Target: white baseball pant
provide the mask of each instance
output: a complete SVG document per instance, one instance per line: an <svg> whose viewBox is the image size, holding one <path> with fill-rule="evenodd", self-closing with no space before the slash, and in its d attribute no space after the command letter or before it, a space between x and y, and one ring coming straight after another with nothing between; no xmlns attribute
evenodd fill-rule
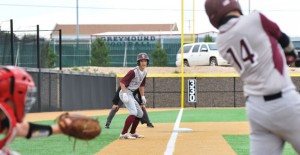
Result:
<svg viewBox="0 0 300 155"><path fill-rule="evenodd" d="M281 155L285 142L289 142L297 152L300 155L300 96L298 92L294 90L289 90L281 93L281 97L267 101L263 96L249 96L246 102L246 106L247 116L249 120L251 129L250 140L250 155Z"/></svg>
<svg viewBox="0 0 300 155"><path fill-rule="evenodd" d="M119 96L122 101L127 109L129 113L129 115L133 115L139 118L142 118L143 114L143 112L140 106L136 100L134 98L132 91L131 91L127 89L126 88L126 92L129 100L127 104L123 101L123 92L121 91L119 92Z"/></svg>

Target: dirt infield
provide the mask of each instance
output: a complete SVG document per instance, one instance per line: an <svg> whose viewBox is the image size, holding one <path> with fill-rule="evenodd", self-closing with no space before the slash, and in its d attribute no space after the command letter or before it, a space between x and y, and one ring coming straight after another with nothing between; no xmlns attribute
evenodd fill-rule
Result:
<svg viewBox="0 0 300 155"><path fill-rule="evenodd" d="M192 129L192 132L188 132L178 133L177 137L174 151L174 155L179 155L183 154L196 155L202 154L205 155L234 155L236 154L222 136L226 134L249 134L249 126L247 122L203 122L201 123L181 123L180 126L182 128L188 128ZM121 154L132 155L144 155L155 154L159 155L164 154L168 144L170 137L173 132L174 123L155 123L155 128L148 128L144 125L139 126L138 131L144 135L145 135L145 138L134 140L117 140L112 143L108 145L97 153L97 155L117 155ZM63 112L48 112L46 113L31 113L27 114L26 119L28 121L35 121L50 120L54 119ZM75 111L70 113L79 113L84 114L89 116L104 115L108 115L109 110L92 110L90 111ZM174 109L160 109L156 108L154 109L148 108L148 111L155 111L176 110ZM123 113L127 113L126 109L120 108L119 114Z"/></svg>
<svg viewBox="0 0 300 155"><path fill-rule="evenodd" d="M60 114L64 113L64 111L60 112L51 112L35 113L31 113L27 114L25 120L28 121L38 121L49 120L53 120L57 118ZM108 115L110 110L88 110L84 111L72 111L69 113L78 113L89 116L95 116ZM151 108L147 108L147 111L151 112L152 111L160 111L173 110L177 110L174 108L154 108L156 109ZM118 114L123 114L127 113L127 110L124 108L120 108L120 111L119 109Z"/></svg>
<svg viewBox="0 0 300 155"><path fill-rule="evenodd" d="M214 123L181 123L180 127L185 128L190 128L194 131L188 132L178 133L174 151L174 155L180 155L184 154L195 155L234 155L236 154L222 136L222 135L227 134L249 134L249 127L247 122L231 122L229 123L217 122ZM161 155L165 152L170 136L171 136L174 124L168 123L156 123L155 128L151 129L144 126L139 127L138 131L145 135L145 138L141 139L133 140L117 140L107 146L99 152L98 151L97 155L117 155L121 154L132 155Z"/></svg>

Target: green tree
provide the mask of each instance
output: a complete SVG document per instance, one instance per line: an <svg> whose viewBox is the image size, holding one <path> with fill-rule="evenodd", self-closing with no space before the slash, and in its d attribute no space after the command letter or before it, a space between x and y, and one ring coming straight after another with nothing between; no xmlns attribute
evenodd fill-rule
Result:
<svg viewBox="0 0 300 155"><path fill-rule="evenodd" d="M0 43L1 47L0 50L0 54L2 58L0 60L0 65L4 65L11 64L10 53L11 55L10 42L11 44L10 39L11 39L10 36L11 35L10 32L5 31L1 31L0 29ZM13 39L14 41L18 41L19 39L14 33L13 35Z"/></svg>
<svg viewBox="0 0 300 155"><path fill-rule="evenodd" d="M57 56L54 52L52 48L50 48L50 42L48 41L40 41L40 45L41 47L40 52L41 52L40 56L41 62L40 60L41 64L41 67L44 68L53 68L55 67L55 63L57 58Z"/></svg>
<svg viewBox="0 0 300 155"><path fill-rule="evenodd" d="M110 57L109 59L108 54L110 50L109 46L108 46L102 38L97 38L92 44L91 60L90 65L93 66L109 66L110 64Z"/></svg>
<svg viewBox="0 0 300 155"><path fill-rule="evenodd" d="M167 54L165 50L161 48L161 45L160 40L158 40L155 46L155 48L152 53L153 65L154 66L167 66L168 64Z"/></svg>
<svg viewBox="0 0 300 155"><path fill-rule="evenodd" d="M213 37L208 34L206 36L205 34L204 41L205 42L214 42Z"/></svg>
<svg viewBox="0 0 300 155"><path fill-rule="evenodd" d="M2 42L3 41L7 41L5 40L10 41L10 32L6 31L1 31L0 29L0 41ZM18 40L20 39L14 34L13 35L13 39L17 41Z"/></svg>
<svg viewBox="0 0 300 155"><path fill-rule="evenodd" d="M55 66L55 64L57 56L54 52L50 47L49 45L47 52L48 51L46 62L47 67L50 68L54 68Z"/></svg>
<svg viewBox="0 0 300 155"><path fill-rule="evenodd" d="M40 66L43 68L54 68L57 56L54 52L52 48L50 48L50 42L46 39L42 37L39 38L40 50ZM37 54L34 51L36 49L37 43L36 45L37 37L35 34L25 34L25 35L21 37L20 41L22 42L22 45L32 45L30 46L24 46L23 49L25 49L25 50L29 48L33 49L33 51L32 55L33 55ZM31 61L29 60L28 60L26 61Z"/></svg>
<svg viewBox="0 0 300 155"><path fill-rule="evenodd" d="M35 34L25 34L25 35L21 37L21 40L30 42L31 41L36 41L37 37ZM40 40L46 40L44 38L40 38Z"/></svg>

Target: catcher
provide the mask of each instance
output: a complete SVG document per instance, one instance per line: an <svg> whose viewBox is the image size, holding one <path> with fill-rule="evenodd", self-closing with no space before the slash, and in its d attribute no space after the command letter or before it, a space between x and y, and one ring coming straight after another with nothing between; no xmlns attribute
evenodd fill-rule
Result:
<svg viewBox="0 0 300 155"><path fill-rule="evenodd" d="M106 123L105 128L109 129L110 127L111 122L113 118L118 111L120 106L122 106L123 102L121 100L120 102L119 93L121 91L121 87L120 86L117 90L115 95L112 101L113 103L113 105L109 114L107 118L107 119ZM142 104L141 93L140 95L139 89L138 89L133 92L133 95L136 101L141 105L143 113L143 117L140 120L141 124L145 124L146 123L148 128L154 128L154 126L151 122L148 116L148 114L146 110L146 107L143 105Z"/></svg>
<svg viewBox="0 0 300 155"><path fill-rule="evenodd" d="M62 114L58 119L58 125L41 125L24 121L25 114L29 111L36 100L36 90L34 82L31 76L27 72L22 69L18 67L10 66L0 67L0 130L1 134L0 143L0 155L7 155L18 154L17 152L7 149L6 146L16 137L24 137L28 139L43 137L47 137L53 134L61 134L61 133L81 139L88 140L92 139L99 135L101 131L101 128L98 121L88 117L79 115L74 116L70 114ZM78 126L78 124L84 124L89 127ZM87 125L83 122L88 122L93 125Z"/></svg>

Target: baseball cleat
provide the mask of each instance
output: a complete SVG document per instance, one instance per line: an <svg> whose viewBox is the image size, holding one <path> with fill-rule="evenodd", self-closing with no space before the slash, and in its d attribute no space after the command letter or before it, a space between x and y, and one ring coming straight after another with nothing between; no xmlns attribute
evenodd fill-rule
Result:
<svg viewBox="0 0 300 155"><path fill-rule="evenodd" d="M137 137L133 137L131 134L127 133L128 134L120 134L119 140L120 139L126 139L135 140L136 138Z"/></svg>
<svg viewBox="0 0 300 155"><path fill-rule="evenodd" d="M151 123L147 123L147 127L152 128L154 128L154 125Z"/></svg>
<svg viewBox="0 0 300 155"><path fill-rule="evenodd" d="M133 137L138 138L144 138L144 135L140 135L140 134L135 133L130 135Z"/></svg>
<svg viewBox="0 0 300 155"><path fill-rule="evenodd" d="M111 128L107 125L104 127L107 129Z"/></svg>

